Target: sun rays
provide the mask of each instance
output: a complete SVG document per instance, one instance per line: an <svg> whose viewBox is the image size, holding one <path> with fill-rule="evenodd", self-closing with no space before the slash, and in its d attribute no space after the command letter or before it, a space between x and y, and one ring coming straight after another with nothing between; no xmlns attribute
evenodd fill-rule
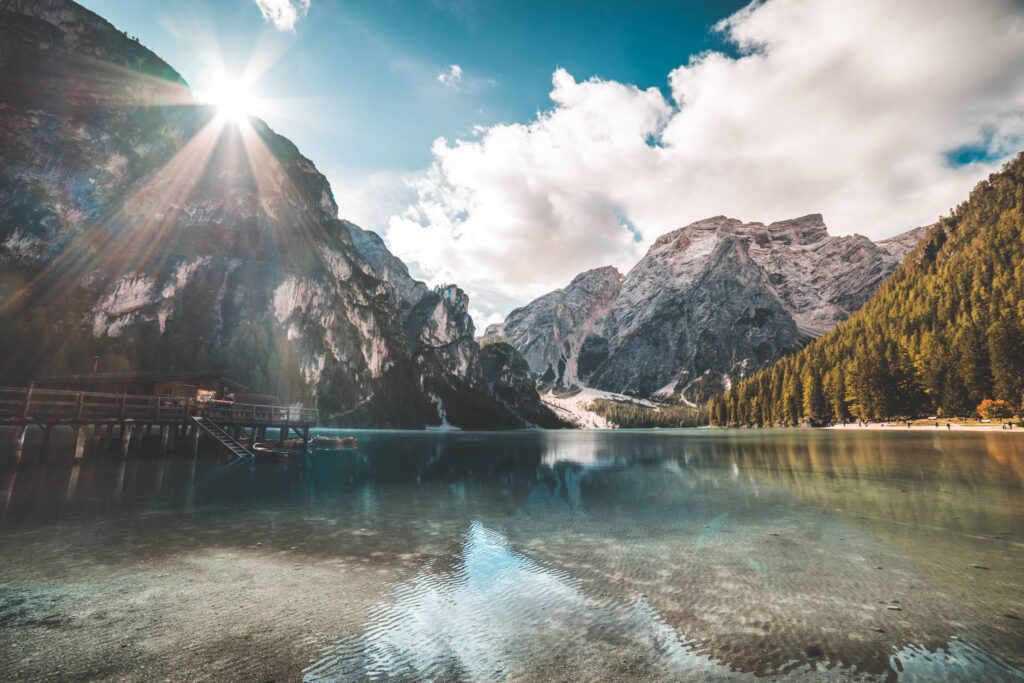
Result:
<svg viewBox="0 0 1024 683"><path fill-rule="evenodd" d="M329 231L330 213L306 176L311 170L290 143L278 137L256 116L275 110L273 101L258 94L258 74L250 70L234 77L217 65L202 80L205 87L191 92L177 74L170 80L132 71L119 65L89 64L89 70L102 76L92 82L74 78L74 70L59 74L51 86L66 92L68 82L76 85L73 93L90 128L75 134L100 136L114 141L124 157L125 179L114 191L115 201L101 200L90 186L66 193L64 209L102 204L103 212L64 230L64 245L31 276L0 300L0 314L15 314L27 306L49 308L72 296L101 299L123 280L142 277L157 284L185 260L210 251L268 264L297 261L309 256L308 249ZM138 146L136 130L148 130L146 146ZM144 307L136 315L146 319L155 313ZM66 127L79 125L67 118L60 124Z"/></svg>
<svg viewBox="0 0 1024 683"><path fill-rule="evenodd" d="M253 86L247 79L240 77L232 77L223 73L213 77L209 89L197 91L197 97L203 103L208 104L216 108L218 117L223 118L227 123L239 124L243 122L250 116L257 116L264 107L264 104L254 91Z"/></svg>

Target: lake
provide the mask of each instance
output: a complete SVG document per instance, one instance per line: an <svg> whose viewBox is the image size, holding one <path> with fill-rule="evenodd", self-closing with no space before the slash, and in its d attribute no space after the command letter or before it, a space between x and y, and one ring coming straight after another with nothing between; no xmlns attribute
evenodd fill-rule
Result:
<svg viewBox="0 0 1024 683"><path fill-rule="evenodd" d="M7 680L468 680L472 681L687 680L1023 680L1024 670L1024 434L825 431L625 430L498 433L358 432L358 451L317 452L292 465L257 462L227 467L213 454L129 454L88 452L81 465L71 465L70 446L55 444L43 455L32 441L15 468L6 434L0 457L0 678Z"/></svg>

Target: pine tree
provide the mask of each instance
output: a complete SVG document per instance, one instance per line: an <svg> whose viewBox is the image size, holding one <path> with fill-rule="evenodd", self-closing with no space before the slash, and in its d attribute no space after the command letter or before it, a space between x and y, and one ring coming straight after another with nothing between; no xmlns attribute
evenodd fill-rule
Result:
<svg viewBox="0 0 1024 683"><path fill-rule="evenodd" d="M846 401L846 395L845 376L841 366L836 366L831 369L826 377L826 381L824 386L826 397L830 407L832 419L833 423L844 423L849 420L850 416Z"/></svg>
<svg viewBox="0 0 1024 683"><path fill-rule="evenodd" d="M1008 319L1001 319L991 326L988 333L989 353L993 384L994 397L1008 402L1018 409L1024 400L1024 334L1017 323Z"/></svg>
<svg viewBox="0 0 1024 683"><path fill-rule="evenodd" d="M962 403L958 411L961 415L991 395L991 368L987 341L975 324L965 324L955 339L953 352L955 372Z"/></svg>
<svg viewBox="0 0 1024 683"><path fill-rule="evenodd" d="M801 420L802 389L796 372L791 369L787 368L783 387L783 406L784 424L791 426L795 426L799 424Z"/></svg>
<svg viewBox="0 0 1024 683"><path fill-rule="evenodd" d="M803 417L814 425L821 425L828 422L828 409L826 404L822 381L820 376L815 368L809 367L803 373Z"/></svg>

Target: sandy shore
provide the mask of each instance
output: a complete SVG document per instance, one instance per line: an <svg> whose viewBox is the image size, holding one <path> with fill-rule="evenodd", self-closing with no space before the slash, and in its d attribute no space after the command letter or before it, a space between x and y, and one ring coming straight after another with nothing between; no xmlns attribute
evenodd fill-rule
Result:
<svg viewBox="0 0 1024 683"><path fill-rule="evenodd" d="M1016 425L1010 430L1006 430L1000 423L980 424L973 424L967 425L954 422L947 423L944 419L925 422L915 422L908 428L906 423L893 422L887 423L870 423L860 426L856 423L832 425L824 429L853 430L878 430L883 429L887 431L900 430L904 431L911 430L950 431L954 430L979 432L988 431L1001 431L1005 433L1017 433L1024 434L1024 427Z"/></svg>

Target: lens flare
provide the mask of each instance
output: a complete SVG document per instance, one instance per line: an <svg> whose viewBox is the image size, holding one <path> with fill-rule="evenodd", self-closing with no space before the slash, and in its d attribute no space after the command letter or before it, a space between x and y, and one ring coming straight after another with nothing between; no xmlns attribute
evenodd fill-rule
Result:
<svg viewBox="0 0 1024 683"><path fill-rule="evenodd" d="M241 79L234 79L225 76L215 79L211 87L198 94L201 101L217 108L218 116L226 120L236 123L240 122L251 116L256 115L259 104L258 100L252 91L250 84Z"/></svg>

